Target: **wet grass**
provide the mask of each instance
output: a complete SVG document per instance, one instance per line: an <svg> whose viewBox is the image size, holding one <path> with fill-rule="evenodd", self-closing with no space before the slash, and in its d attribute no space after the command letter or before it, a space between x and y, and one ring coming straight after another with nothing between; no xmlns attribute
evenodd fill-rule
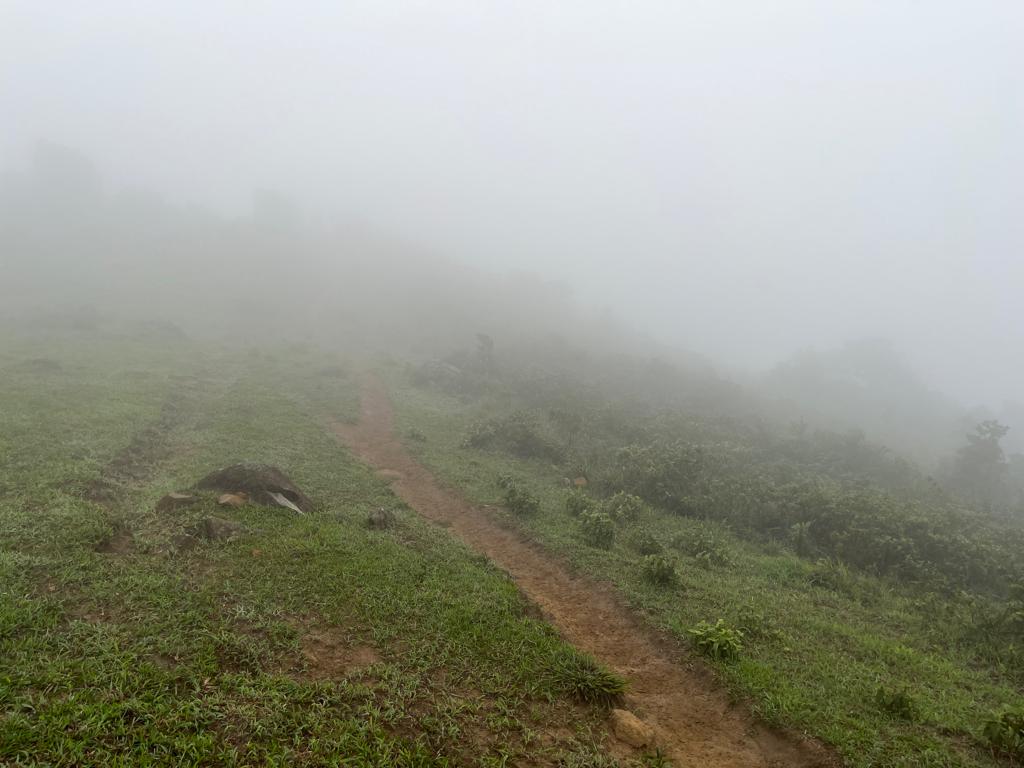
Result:
<svg viewBox="0 0 1024 768"><path fill-rule="evenodd" d="M635 520L616 520L613 539L607 548L588 544L584 524L567 510L563 473L549 462L516 458L506 453L464 447L464 438L474 420L482 416L476 405L408 385L399 370L388 374L395 398L397 432L418 437L405 441L408 448L439 476L556 553L579 570L614 584L623 596L654 625L675 637L682 648L694 648L689 630L705 620L742 631L742 650L735 660L709 661L729 689L769 722L811 734L835 746L850 766L988 766L1004 764L985 747L981 733L987 718L1021 702L1021 684L993 666L980 663L976 653L964 642L962 616L953 621L941 596L906 591L891 583L802 560L783 548L742 541L723 526L648 509ZM538 498L541 507L535 515L516 515L502 508L509 475L523 492ZM663 583L649 577L644 557L659 550L678 576ZM904 717L879 703L893 690L912 699L913 717Z"/></svg>
<svg viewBox="0 0 1024 768"><path fill-rule="evenodd" d="M504 765L529 757L540 766L598 761L602 707L577 702L563 662L572 652L545 623L534 619L508 577L408 510L372 472L356 462L324 429L323 415L352 419L359 396L345 368L301 349L239 354L187 345L169 349L98 338L62 345L0 344L0 765L349 765L353 766ZM225 511L211 498L175 512L157 513L154 505L164 493L188 487L209 470L243 459L279 465L317 502L308 516L250 506ZM181 547L179 536L211 514L240 523L245 531L234 540ZM395 525L381 531L368 529L365 517L380 506L395 511ZM53 364L24 364L42 357Z"/></svg>

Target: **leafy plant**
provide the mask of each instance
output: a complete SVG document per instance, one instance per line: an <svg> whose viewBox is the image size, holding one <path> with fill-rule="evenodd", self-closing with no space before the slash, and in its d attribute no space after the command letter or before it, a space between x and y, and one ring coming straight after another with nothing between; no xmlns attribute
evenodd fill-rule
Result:
<svg viewBox="0 0 1024 768"><path fill-rule="evenodd" d="M643 500L637 496L620 491L605 501L602 506L602 511L614 520L631 521L637 519L645 506Z"/></svg>
<svg viewBox="0 0 1024 768"><path fill-rule="evenodd" d="M678 581L678 575L672 562L664 556L659 554L652 554L644 557L641 562L641 572L645 581L652 584L665 587L675 585Z"/></svg>
<svg viewBox="0 0 1024 768"><path fill-rule="evenodd" d="M611 706L620 700L626 688L625 680L597 663L593 658L570 647L566 649L556 657L551 670L552 681L566 693L583 702L603 706Z"/></svg>
<svg viewBox="0 0 1024 768"><path fill-rule="evenodd" d="M605 549L610 548L614 540L615 528L613 520L607 515L601 512L589 512L582 515L580 519L583 538L589 545Z"/></svg>
<svg viewBox="0 0 1024 768"><path fill-rule="evenodd" d="M517 411L506 415L478 421L471 424L463 441L463 446L488 450L498 450L523 458L534 458L561 464L565 454L554 438L550 436L536 415L525 411Z"/></svg>
<svg viewBox="0 0 1024 768"><path fill-rule="evenodd" d="M662 553L665 549L650 530L646 528L640 528L630 531L627 535L627 545L636 552L641 555L653 555Z"/></svg>
<svg viewBox="0 0 1024 768"><path fill-rule="evenodd" d="M727 625L723 619L718 619L714 625L704 620L694 627L688 630L697 649L703 654L718 661L726 661L738 658L742 650L743 632Z"/></svg>
<svg viewBox="0 0 1024 768"><path fill-rule="evenodd" d="M987 721L983 730L983 735L988 744L995 749L1018 758L1024 758L1024 709L1015 709L1004 713Z"/></svg>
<svg viewBox="0 0 1024 768"><path fill-rule="evenodd" d="M567 493L565 499L565 508L568 514L574 517L580 517L584 514L594 511L596 507L595 501L583 491L575 488Z"/></svg>
<svg viewBox="0 0 1024 768"><path fill-rule="evenodd" d="M507 475L501 475L498 479L498 485L504 489L504 505L515 514L527 516L536 514L540 508L540 502L539 498L523 487L513 478Z"/></svg>

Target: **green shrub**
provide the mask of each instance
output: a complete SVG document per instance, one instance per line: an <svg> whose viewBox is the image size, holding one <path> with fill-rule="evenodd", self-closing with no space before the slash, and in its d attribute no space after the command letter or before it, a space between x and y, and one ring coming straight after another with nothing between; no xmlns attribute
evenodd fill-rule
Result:
<svg viewBox="0 0 1024 768"><path fill-rule="evenodd" d="M558 688L580 701L601 706L610 706L618 702L625 691L625 680L598 664L593 658L572 648L567 648L555 658L551 671L552 679Z"/></svg>
<svg viewBox="0 0 1024 768"><path fill-rule="evenodd" d="M574 517L580 517L585 514L594 511L596 507L595 501L588 495L584 492L578 489L574 489L567 493L565 499L565 508L568 514Z"/></svg>
<svg viewBox="0 0 1024 768"><path fill-rule="evenodd" d="M668 587L678 583L678 575L672 562L664 556L659 554L652 554L644 557L641 561L641 572L645 581L656 586Z"/></svg>
<svg viewBox="0 0 1024 768"><path fill-rule="evenodd" d="M724 567L732 564L731 544L728 540L726 532L719 526L702 522L698 522L691 527L676 534L671 541L672 547L681 553L694 557L698 564L706 568L715 567Z"/></svg>
<svg viewBox="0 0 1024 768"><path fill-rule="evenodd" d="M920 714L918 704L908 691L904 689L890 690L880 685L875 694L875 701L879 708L893 716L909 721L917 720Z"/></svg>
<svg viewBox="0 0 1024 768"><path fill-rule="evenodd" d="M517 411L507 415L478 421L471 424L463 441L463 446L487 450L498 450L523 458L539 459L560 464L564 459L564 452L554 439L549 435L538 417L526 411Z"/></svg>
<svg viewBox="0 0 1024 768"><path fill-rule="evenodd" d="M716 660L723 661L733 660L739 657L742 647L743 633L739 630L728 626L723 619L719 619L714 625L704 620L688 631L692 638L695 646L701 653Z"/></svg>
<svg viewBox="0 0 1024 768"><path fill-rule="evenodd" d="M504 489L504 505L515 514L526 516L536 514L540 508L540 500L533 494L522 486L511 475L503 474L498 477L497 484Z"/></svg>
<svg viewBox="0 0 1024 768"><path fill-rule="evenodd" d="M645 506L643 500L634 495L620 491L609 498L602 505L602 511L614 520L632 521L637 519Z"/></svg>
<svg viewBox="0 0 1024 768"><path fill-rule="evenodd" d="M983 730L984 738L992 748L1018 758L1024 758L1024 709L1018 709L1009 711L987 721Z"/></svg>
<svg viewBox="0 0 1024 768"><path fill-rule="evenodd" d="M629 548L641 555L651 555L663 553L664 549L662 545L649 529L645 528L639 528L629 532L626 539L626 543Z"/></svg>
<svg viewBox="0 0 1024 768"><path fill-rule="evenodd" d="M613 543L615 531L614 523L612 519L602 512L590 512L582 515L580 519L583 538L589 545L605 549L609 549Z"/></svg>

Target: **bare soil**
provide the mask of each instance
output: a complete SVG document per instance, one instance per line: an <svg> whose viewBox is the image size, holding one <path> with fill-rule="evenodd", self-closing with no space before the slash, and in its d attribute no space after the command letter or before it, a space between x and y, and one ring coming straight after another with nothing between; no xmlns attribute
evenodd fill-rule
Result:
<svg viewBox="0 0 1024 768"><path fill-rule="evenodd" d="M820 744L796 735L777 732L758 722L744 706L731 703L728 695L699 661L684 655L678 645L659 635L630 610L610 587L572 572L562 561L519 533L504 527L453 489L445 487L407 452L393 431L391 406L384 385L373 376L365 378L359 424L332 423L332 428L354 452L388 479L406 503L425 517L449 528L455 535L509 573L529 600L535 603L566 640L627 679L629 686L625 706L656 730L658 746L677 768L776 768L807 768L839 765L836 757Z"/></svg>

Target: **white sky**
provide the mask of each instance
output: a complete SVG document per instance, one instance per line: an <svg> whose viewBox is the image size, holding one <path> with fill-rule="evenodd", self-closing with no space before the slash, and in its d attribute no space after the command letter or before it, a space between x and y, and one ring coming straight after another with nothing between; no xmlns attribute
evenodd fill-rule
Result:
<svg viewBox="0 0 1024 768"><path fill-rule="evenodd" d="M941 387L967 400L1024 398L1024 8L1020 0L898 0L512 1L105 2L0 0L0 166L22 163L34 139L45 138L81 149L116 183L152 186L172 199L196 201L229 212L247 209L254 188L278 188L320 215L353 214L470 263L499 268L524 267L573 284L578 293L671 340L736 365L765 366L805 345L828 345L865 334L890 336Z"/></svg>

